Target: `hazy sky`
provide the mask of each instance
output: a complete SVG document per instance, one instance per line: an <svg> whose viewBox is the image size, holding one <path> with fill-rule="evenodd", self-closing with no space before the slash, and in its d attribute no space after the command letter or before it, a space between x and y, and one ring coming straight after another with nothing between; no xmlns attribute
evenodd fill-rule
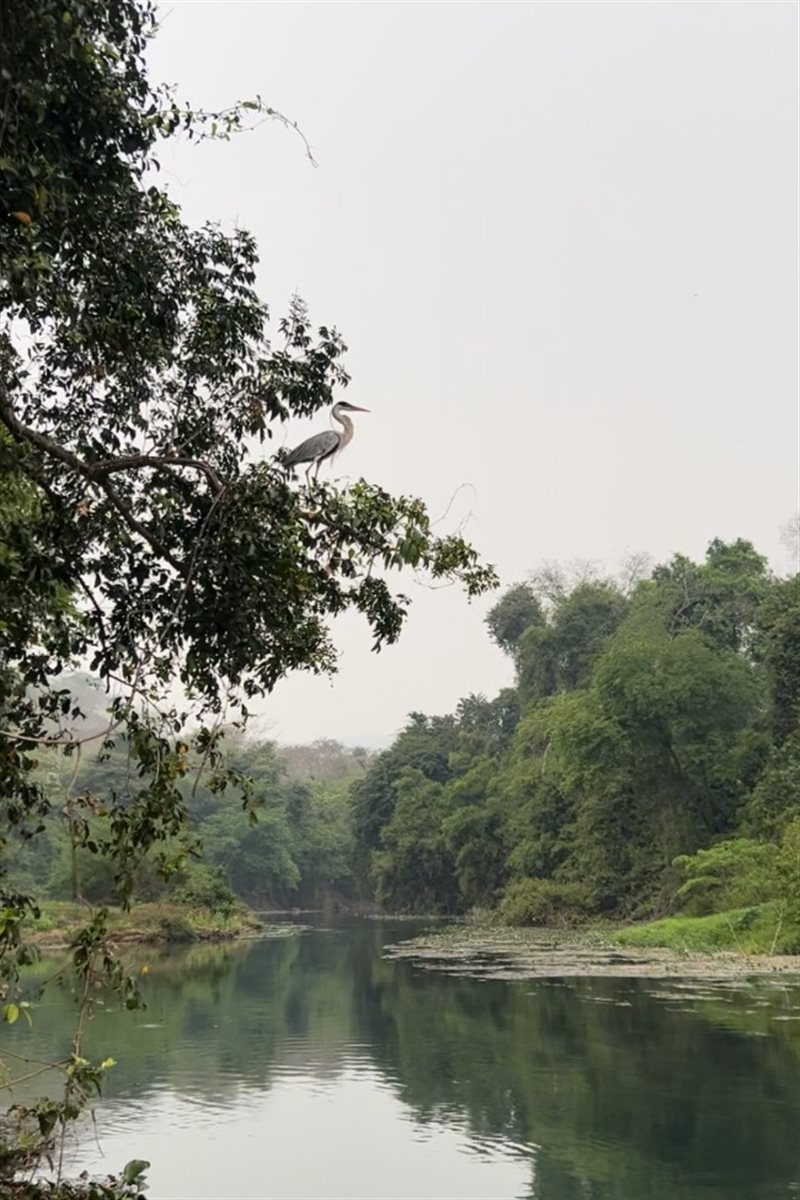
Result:
<svg viewBox="0 0 800 1200"><path fill-rule="evenodd" d="M301 124L320 166L312 168L297 137L274 124L220 146L180 146L163 158L164 176L191 221L216 218L253 229L262 250L261 288L277 320L294 290L307 300L314 323L336 323L349 343L350 401L370 408L333 474L373 480L392 491L421 495L437 517L463 483L442 531L469 517L466 533L509 585L545 560L593 559L611 569L630 551L647 551L658 561L679 550L700 557L711 537L749 537L782 570L789 562L779 533L797 508L797 7L794 3L281 4L220 2L165 5L163 28L150 56L154 77L174 82L197 107L215 108L256 93ZM510 679L509 665L487 639L483 619L492 600L469 604L455 589L429 592L408 581L413 610L402 642L376 656L361 622L347 618L335 626L342 667L333 681L297 676L281 685L263 711L283 741L392 735L409 711L446 712L471 690L492 694ZM289 444L328 424L323 416L289 427Z"/></svg>

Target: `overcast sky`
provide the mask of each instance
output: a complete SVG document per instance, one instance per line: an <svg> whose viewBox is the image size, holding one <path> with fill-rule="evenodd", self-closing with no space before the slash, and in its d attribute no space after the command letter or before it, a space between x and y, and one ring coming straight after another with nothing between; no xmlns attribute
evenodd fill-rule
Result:
<svg viewBox="0 0 800 1200"><path fill-rule="evenodd" d="M783 571L790 563L780 533L797 509L797 6L792 3L283 4L218 2L170 4L151 54L153 77L173 82L196 107L215 108L257 93L301 125L320 165L313 169L297 136L273 124L221 146L180 146L162 158L166 180L192 222L214 217L253 229L262 250L261 289L277 320L295 290L309 303L313 322L337 324L349 345L350 402L371 408L333 472L422 496L437 517L460 487L442 531L468 518L466 532L508 586L545 560L592 559L611 570L631 551L647 551L658 561L678 550L700 558L711 537L748 537ZM510 667L486 636L483 618L492 601L469 603L455 590L428 592L408 580L414 608L399 646L374 656L367 633L354 617L336 624L342 667L333 681L298 676L280 685L263 714L281 741L391 736L411 709L445 713L470 691L493 694L510 680ZM288 429L289 444L328 424L322 415Z"/></svg>

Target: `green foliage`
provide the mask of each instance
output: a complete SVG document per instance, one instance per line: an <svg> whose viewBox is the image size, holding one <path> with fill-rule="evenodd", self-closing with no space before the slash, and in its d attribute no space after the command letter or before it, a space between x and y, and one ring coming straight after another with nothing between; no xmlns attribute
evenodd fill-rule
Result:
<svg viewBox="0 0 800 1200"><path fill-rule="evenodd" d="M206 861L221 868L234 892L252 903L270 906L313 905L329 895L347 895L352 889L352 838L349 800L346 785L297 779L287 780L264 765L264 746L257 744L238 753L237 762L252 781L252 800L258 807L258 821L254 824L248 813L201 789L198 793L198 832Z"/></svg>
<svg viewBox="0 0 800 1200"><path fill-rule="evenodd" d="M493 790L497 765L511 743L518 720L516 697L507 689L492 702L474 694L461 701L453 717L437 718L414 713L392 748L372 760L364 777L351 786L357 879L371 881L382 904L395 910L455 912L493 902L506 877L502 805Z"/></svg>
<svg viewBox="0 0 800 1200"><path fill-rule="evenodd" d="M719 843L690 855L679 856L674 863L684 874L684 881L677 890L676 896L685 910L692 915L705 915L709 913L759 904L775 898L780 886L777 876L778 847L774 843L758 842L744 838L733 838Z"/></svg>
<svg viewBox="0 0 800 1200"><path fill-rule="evenodd" d="M15 1185L10 1200L145 1200L146 1171L150 1164L147 1160L135 1159L126 1164L120 1176L110 1175L99 1178L84 1178L77 1182L62 1181L58 1183L26 1181Z"/></svg>
<svg viewBox="0 0 800 1200"><path fill-rule="evenodd" d="M529 709L522 718L509 748L497 784L504 815L504 838L508 853L508 865L512 876L549 877L558 872L568 858L574 835L574 807L570 797L551 768L551 743L550 722L553 704L547 702Z"/></svg>
<svg viewBox="0 0 800 1200"><path fill-rule="evenodd" d="M747 649L751 642L758 609L770 589L766 558L758 554L750 542L742 539L727 544L716 538L710 543L704 564L696 564L682 555L677 555L667 564L657 567L652 574L652 586L641 587L639 599L647 603L653 600L671 634L683 629L697 628L715 648L735 650Z"/></svg>
<svg viewBox="0 0 800 1200"><path fill-rule="evenodd" d="M433 783L445 783L451 776L449 757L456 744L455 722L453 718L428 718L416 712L390 749L376 757L362 779L355 782L351 788L355 845L355 872L361 888L369 888L372 868L372 857L383 845L382 832L392 820L397 801L396 783L409 768Z"/></svg>
<svg viewBox="0 0 800 1200"><path fill-rule="evenodd" d="M505 890L497 911L500 920L509 925L575 926L585 919L591 908L590 893L586 886L576 882L562 882L550 879L524 878L512 881Z"/></svg>
<svg viewBox="0 0 800 1200"><path fill-rule="evenodd" d="M363 614L377 649L400 636L409 601L391 587L392 572L411 567L435 580L459 581L471 597L495 585L495 575L460 536L437 536L423 502L362 480L345 490L329 485L298 486L279 451L253 458L253 444L271 441L289 418L314 415L348 382L342 337L331 325L314 326L299 298L271 332L269 310L256 290L258 248L247 230L190 226L159 180L158 147L169 136L226 138L253 118L285 119L257 98L218 113L197 113L148 78L146 56L160 14L150 0L63 4L38 0L3 7L0 46L0 311L0 850L0 1000L13 1004L19 969L27 960L23 920L41 893L45 842L58 862L50 882L59 892L125 904L145 888L156 891L197 849L187 823L202 780L209 796L237 793L248 824L265 799L223 750L223 719L244 726L248 702L292 670L331 671L337 659L327 623L346 609ZM261 891L297 888L303 853L320 878L335 860L341 875L341 836L328 845L305 817L292 844L290 795L247 832L209 814L208 833L232 884ZM84 732L79 693L58 677L85 661L112 698L100 731ZM104 923L95 915L85 928L92 985L126 994ZM58 1120L42 1133L37 1153L44 1154L88 1101L80 1070L68 1077ZM109 771L85 778L83 746L100 744ZM92 994L79 990L76 1057ZM2 1160L2 1187L27 1163L12 1153ZM48 778L46 746L61 762Z"/></svg>
<svg viewBox="0 0 800 1200"><path fill-rule="evenodd" d="M179 841L169 840L140 858L131 877L131 897L137 902L163 899L212 909L230 902L236 894L249 902L274 906L315 906L332 896L344 899L353 894L351 807L346 779L327 782L301 774L319 769L320 747L292 747L288 760L295 777L287 779L287 755L271 743L228 738L222 743L226 768L246 781L249 809L231 801L230 786L221 792L210 788L207 781L180 781L196 843L194 854L202 848L205 864L189 860ZM72 846L66 822L50 822L43 834L22 844L16 862L8 864L8 880L18 887L28 886L57 899L70 899L76 894L93 903L113 904L116 893L116 870L113 860L82 845ZM76 787L93 796L117 794L122 804L130 803L129 753L122 745L98 757L84 757L76 778ZM325 744L325 761L334 775L361 771L356 759L336 743ZM97 847L103 836L103 824L95 818L89 821L86 836ZM224 891L217 895L216 879L222 881Z"/></svg>
<svg viewBox="0 0 800 1200"><path fill-rule="evenodd" d="M746 830L756 836L771 837L777 836L797 812L800 793L800 734L795 734L772 748L763 773L748 799L744 811L744 822Z"/></svg>
<svg viewBox="0 0 800 1200"><path fill-rule="evenodd" d="M781 904L770 903L696 917L688 916L666 918L641 925L630 926L617 932L614 939L622 946L647 948L663 947L678 951L705 953L729 951L745 954L800 954L800 922L795 914L787 914Z"/></svg>
<svg viewBox="0 0 800 1200"><path fill-rule="evenodd" d="M545 618L541 604L532 586L528 584L517 584L508 589L497 603L491 609L486 620L492 639L507 654L514 655L522 636L529 628L543 626Z"/></svg>
<svg viewBox="0 0 800 1200"><path fill-rule="evenodd" d="M756 613L755 653L766 669L769 681L772 723L776 741L780 742L797 735L800 728L800 573L775 585L767 592Z"/></svg>
<svg viewBox="0 0 800 1200"><path fill-rule="evenodd" d="M612 582L583 577L570 588L559 570L540 571L529 585L514 585L493 609L488 620L491 636L515 658L518 686L493 702L469 697L451 718L414 717L391 749L373 760L364 778L352 786L357 854L371 868L384 904L412 908L420 895L451 912L499 904L505 920L558 920L562 911L627 918L674 912L677 896L707 910L758 905L789 893L776 883L782 834L798 811L798 739L787 732L795 713L794 630L800 606L794 582L771 579L764 560L747 541L714 541L701 564L678 554L625 594ZM581 901L571 906L560 889L576 887ZM419 842L426 854L416 859L412 848Z"/></svg>
<svg viewBox="0 0 800 1200"><path fill-rule="evenodd" d="M200 908L225 915L231 915L238 907L238 900L229 885L222 869L204 864L191 864L186 870L179 885L172 893L172 899L178 903Z"/></svg>
<svg viewBox="0 0 800 1200"><path fill-rule="evenodd" d="M47 893L55 898L76 900L80 897L92 904L108 904L114 900L116 871L113 860L101 856L82 846L73 846L65 832L57 840L59 845L58 856L54 862L47 884Z"/></svg>
<svg viewBox="0 0 800 1200"><path fill-rule="evenodd" d="M588 681L591 665L623 618L626 608L626 601L614 584L604 582L584 582L565 594L551 610L549 624L529 627L518 642L518 663L520 695L523 704L535 703L551 695L584 686Z"/></svg>
<svg viewBox="0 0 800 1200"><path fill-rule="evenodd" d="M453 868L458 894L458 907L484 908L494 904L507 874L502 808L494 789L495 760L485 755L474 759L446 788L448 814L442 817L442 835L453 861Z"/></svg>
<svg viewBox="0 0 800 1200"><path fill-rule="evenodd" d="M800 953L800 815L786 825L780 842L761 842L745 838L730 839L675 861L685 879L675 894L677 899L691 915L725 914L732 909L763 910L758 921L759 952L766 953L764 938L765 912L774 913L776 920L775 944L785 953Z"/></svg>
<svg viewBox="0 0 800 1200"><path fill-rule="evenodd" d="M408 767L395 783L395 801L392 816L382 832L383 850L375 853L373 860L373 874L377 899L387 907L409 912L454 912L460 907L457 887L454 878L455 864L442 829L442 818L446 810L445 790L442 783L426 778L422 771Z"/></svg>
<svg viewBox="0 0 800 1200"><path fill-rule="evenodd" d="M594 664L591 686L559 698L550 715L552 771L564 790L575 798L575 836L569 872L593 887L598 909L633 908L650 892L678 852L734 828L748 784L753 785L760 759L757 750L758 692L751 668L733 652L712 649L697 631L687 630L670 636L657 616L634 609Z"/></svg>
<svg viewBox="0 0 800 1200"><path fill-rule="evenodd" d="M797 815L785 828L780 842L777 863L777 882L776 893L789 907L794 906L795 910L800 910L800 815Z"/></svg>

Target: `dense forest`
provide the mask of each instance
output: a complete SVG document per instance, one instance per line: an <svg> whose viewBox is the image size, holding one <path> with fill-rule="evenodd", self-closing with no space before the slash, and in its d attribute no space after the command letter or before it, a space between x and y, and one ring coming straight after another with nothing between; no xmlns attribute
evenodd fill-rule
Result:
<svg viewBox="0 0 800 1200"><path fill-rule="evenodd" d="M640 578L617 580L546 570L505 592L486 619L490 635L515 665L516 684L492 700L471 695L449 717L414 715L397 740L352 787L357 874L387 908L452 912L496 906L509 921L577 920L596 913L632 918L681 910L699 914L797 897L800 776L798 686L800 658L800 577L777 579L749 541L712 541L702 564L679 555ZM788 943L797 935L797 921L786 915Z"/></svg>
<svg viewBox="0 0 800 1200"><path fill-rule="evenodd" d="M178 783L190 814L188 838L167 838L136 865L132 891L136 900L147 901L168 898L208 908L230 908L239 898L256 907L311 907L332 899L354 899L349 782L364 774L367 752L324 739L308 745L279 747L268 741L245 741L229 734L226 761L228 776L242 785L220 788L212 775L188 777ZM90 818L82 839L92 844L74 846L68 820L52 820L39 837L19 847L14 870L15 885L55 899L81 898L99 904L113 902L119 891L118 868L102 852L103 824ZM124 738L111 749L82 761L73 782L74 767L58 755L43 755L39 773L57 814L63 812L62 797L68 787L76 788L91 805L128 807L135 804L142 786Z"/></svg>
<svg viewBox="0 0 800 1200"><path fill-rule="evenodd" d="M256 906L305 907L336 899L346 904L377 902L384 910L453 914L490 909L510 923L576 923L596 915L630 919L680 912L697 914L777 904L784 950L797 943L797 919L782 906L797 890L800 775L797 666L800 655L800 593L797 579L777 579L750 543L713 541L702 564L679 555L642 577L621 581L548 569L507 590L487 615L488 634L514 662L516 683L493 699L470 695L447 717L414 713L391 747L376 755L326 742L296 748L232 738L227 753L228 771L251 791L244 806L207 776L183 784L198 856L182 851L166 880L158 869L170 855L163 848L139 866L135 893L144 900L168 895L214 906L231 902L231 893ZM114 895L114 867L84 847L74 855L66 828L57 827L20 856L21 882L61 898L76 892L100 903ZM78 785L88 793L130 803L137 787L123 743L81 766ZM53 758L49 785L57 790L70 766Z"/></svg>

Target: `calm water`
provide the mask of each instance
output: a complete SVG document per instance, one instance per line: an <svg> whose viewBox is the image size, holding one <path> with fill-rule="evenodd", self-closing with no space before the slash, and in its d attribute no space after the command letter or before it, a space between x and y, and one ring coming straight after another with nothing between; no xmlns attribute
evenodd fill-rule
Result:
<svg viewBox="0 0 800 1200"><path fill-rule="evenodd" d="M381 946L418 932L419 926L366 921L319 929L283 940L149 953L145 1013L99 1013L91 1027L90 1054L118 1058L98 1118L99 1148L88 1134L73 1152L72 1167L112 1171L134 1156L152 1160L149 1195L156 1200L253 1200L257 1198L526 1198L530 1200L781 1200L799 1196L796 1137L798 1120L798 992L767 984L716 987L635 980L483 981L441 975L382 959ZM56 1058L68 1050L71 1010L68 995L56 993L38 1010L33 1031L13 1027L17 1051Z"/></svg>

